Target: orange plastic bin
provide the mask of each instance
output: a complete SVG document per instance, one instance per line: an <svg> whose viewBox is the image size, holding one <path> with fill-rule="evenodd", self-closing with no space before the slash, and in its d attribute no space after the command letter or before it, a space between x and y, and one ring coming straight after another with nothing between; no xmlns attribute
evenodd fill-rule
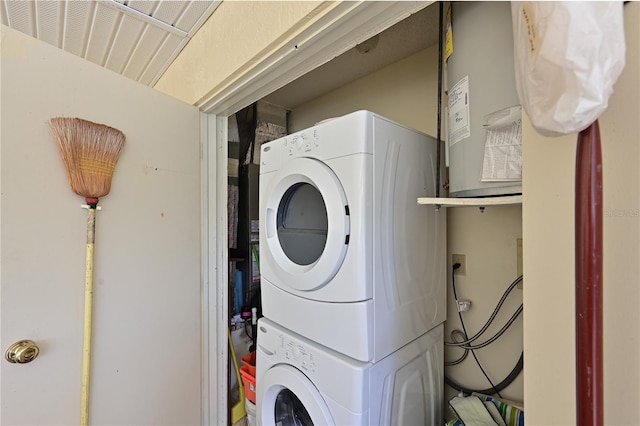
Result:
<svg viewBox="0 0 640 426"><path fill-rule="evenodd" d="M256 351L253 351L241 358L242 365L247 367L247 371L253 376L255 377L256 375Z"/></svg>
<svg viewBox="0 0 640 426"><path fill-rule="evenodd" d="M243 365L240 369L240 374L241 374L245 390L245 395L248 400L255 404L256 402L256 386L255 371L255 367L253 367L253 374L249 371L249 366Z"/></svg>
<svg viewBox="0 0 640 426"><path fill-rule="evenodd" d="M256 351L253 351L241 358L242 365L240 369L240 373L242 378L245 390L245 395L248 400L255 404L256 402Z"/></svg>

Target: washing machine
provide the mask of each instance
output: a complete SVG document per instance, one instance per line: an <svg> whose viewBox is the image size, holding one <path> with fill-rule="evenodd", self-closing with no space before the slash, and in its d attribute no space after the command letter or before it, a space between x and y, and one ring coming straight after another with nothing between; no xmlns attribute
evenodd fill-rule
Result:
<svg viewBox="0 0 640 426"><path fill-rule="evenodd" d="M437 142L434 138L406 127L369 111L357 111L262 145L260 172L260 238L261 284L263 315L281 325L316 342L361 361L376 362L444 321L446 317L446 210L417 203L417 198L435 196Z"/></svg>
<svg viewBox="0 0 640 426"><path fill-rule="evenodd" d="M258 425L268 426L349 425L436 425L442 423L441 411L443 394L443 328L442 324L377 363L361 362L317 344L282 327L263 317L258 324L258 335L256 375L257 396L256 418Z"/></svg>

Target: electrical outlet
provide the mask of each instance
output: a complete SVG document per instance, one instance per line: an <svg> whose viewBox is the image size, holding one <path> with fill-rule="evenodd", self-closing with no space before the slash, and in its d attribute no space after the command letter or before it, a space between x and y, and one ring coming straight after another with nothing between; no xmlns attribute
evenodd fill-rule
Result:
<svg viewBox="0 0 640 426"><path fill-rule="evenodd" d="M455 269L454 274L464 276L466 276L466 255L462 254L452 254L452 265L456 263L460 263L460 267L456 270Z"/></svg>
<svg viewBox="0 0 640 426"><path fill-rule="evenodd" d="M517 277L523 275L523 248L522 239L520 238L516 240L517 258ZM523 287L523 281L522 281L516 286L520 289L524 288Z"/></svg>

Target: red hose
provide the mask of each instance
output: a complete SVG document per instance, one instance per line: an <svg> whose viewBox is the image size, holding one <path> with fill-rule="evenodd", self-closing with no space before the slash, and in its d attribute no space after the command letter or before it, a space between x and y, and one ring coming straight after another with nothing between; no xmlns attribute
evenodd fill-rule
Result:
<svg viewBox="0 0 640 426"><path fill-rule="evenodd" d="M577 426L589 425L598 426L603 425L603 369L602 282L602 258L602 226L603 208L602 185L602 163L599 126L597 120L586 129L579 133L577 146L575 194L575 239L576 261L575 266L576 290L576 372Z"/></svg>

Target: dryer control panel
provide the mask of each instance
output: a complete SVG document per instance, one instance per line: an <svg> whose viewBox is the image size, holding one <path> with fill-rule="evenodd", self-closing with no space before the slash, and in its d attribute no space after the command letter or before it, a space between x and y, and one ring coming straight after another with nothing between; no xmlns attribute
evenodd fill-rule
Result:
<svg viewBox="0 0 640 426"><path fill-rule="evenodd" d="M364 154L373 154L373 121L384 119L369 111L360 110L337 118L324 120L313 126L265 143L261 145L260 162L260 174L279 170L283 164L294 158L301 157L308 157L322 161L351 155Z"/></svg>
<svg viewBox="0 0 640 426"><path fill-rule="evenodd" d="M308 153L319 147L319 129L308 129L282 138L282 143L286 153L289 157L296 156L301 153Z"/></svg>

